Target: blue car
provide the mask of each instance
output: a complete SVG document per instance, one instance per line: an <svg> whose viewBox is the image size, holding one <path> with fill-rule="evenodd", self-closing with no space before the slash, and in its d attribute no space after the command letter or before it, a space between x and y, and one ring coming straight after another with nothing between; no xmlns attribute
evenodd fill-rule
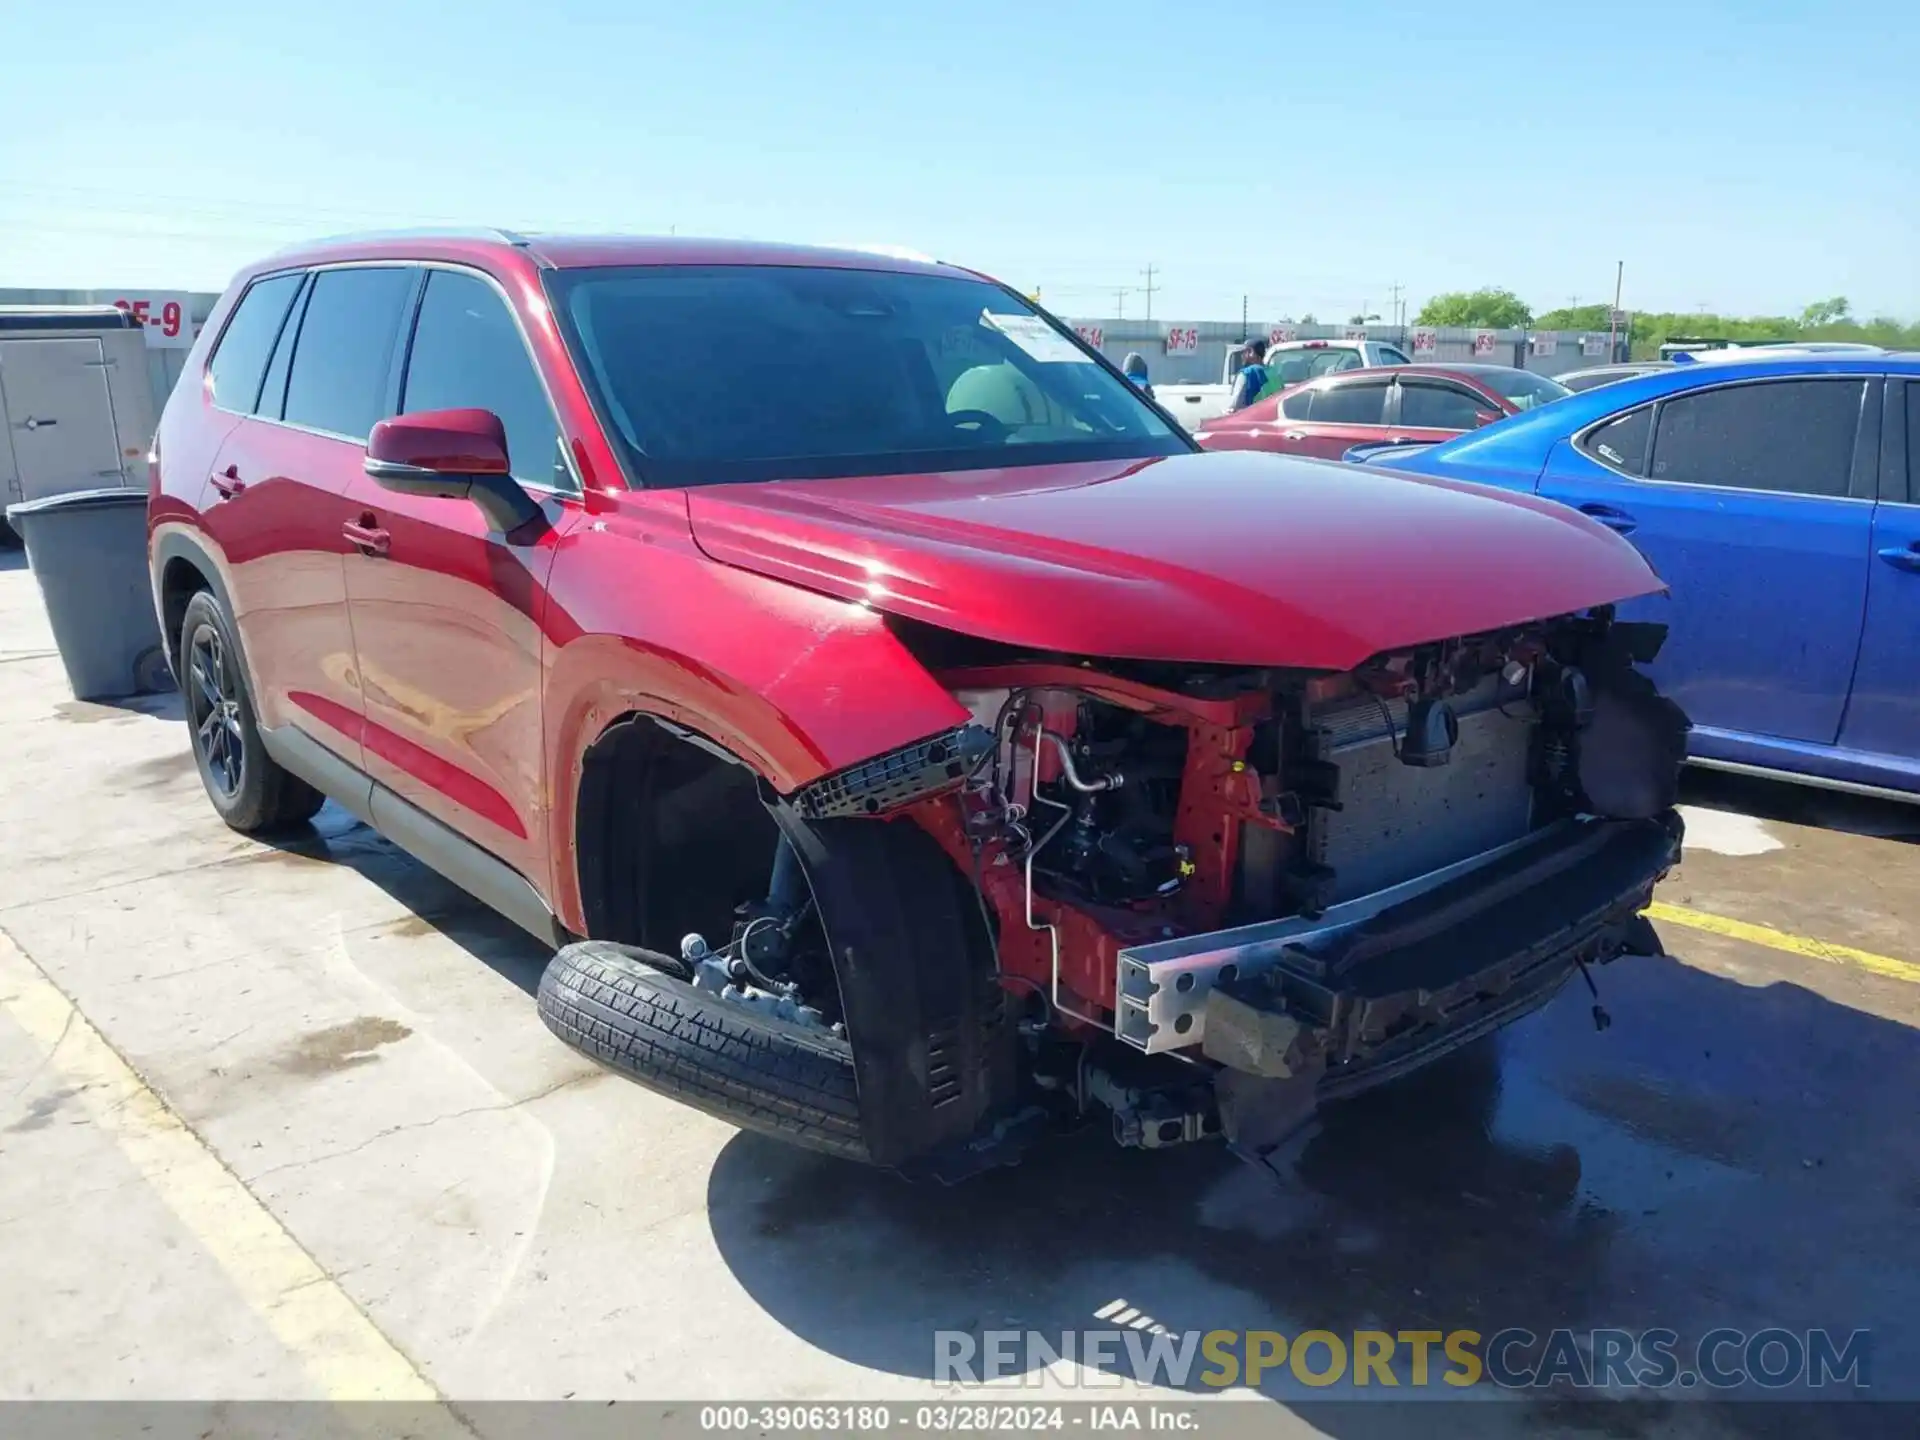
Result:
<svg viewBox="0 0 1920 1440"><path fill-rule="evenodd" d="M1672 590L1622 607L1623 617L1665 622L1670 634L1650 674L1695 720L1690 756L1700 765L1791 777L1836 788L1920 799L1920 354L1857 357L1805 356L1677 366L1568 397L1432 447L1373 448L1348 457L1386 468L1536 493L1571 506L1632 540Z"/></svg>

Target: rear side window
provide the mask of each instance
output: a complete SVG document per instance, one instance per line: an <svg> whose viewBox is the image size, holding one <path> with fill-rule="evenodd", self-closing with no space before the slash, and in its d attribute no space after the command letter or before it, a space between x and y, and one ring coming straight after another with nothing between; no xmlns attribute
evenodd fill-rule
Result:
<svg viewBox="0 0 1920 1440"><path fill-rule="evenodd" d="M214 403L221 408L248 414L255 409L265 368L290 304L303 277L297 273L255 281L245 292L224 332L208 367Z"/></svg>
<svg viewBox="0 0 1920 1440"><path fill-rule="evenodd" d="M1909 380L1904 386L1906 401L1906 423L1905 444L1908 468L1908 489L1906 499L1920 505L1920 380Z"/></svg>
<svg viewBox="0 0 1920 1440"><path fill-rule="evenodd" d="M1410 363L1409 359L1402 353L1390 347L1383 346L1379 348L1378 365L1405 365Z"/></svg>
<svg viewBox="0 0 1920 1440"><path fill-rule="evenodd" d="M1400 424L1408 427L1463 430L1472 429L1483 423L1479 417L1483 413L1498 413L1492 402L1449 386L1407 380L1401 383Z"/></svg>
<svg viewBox="0 0 1920 1440"><path fill-rule="evenodd" d="M393 344L416 272L406 267L326 270L316 274L302 320L288 380L284 414L285 421L363 442L374 424L383 419Z"/></svg>
<svg viewBox="0 0 1920 1440"><path fill-rule="evenodd" d="M1281 412L1284 418L1303 421L1309 418L1310 410L1315 393L1310 390L1302 390L1286 397L1281 406Z"/></svg>
<svg viewBox="0 0 1920 1440"><path fill-rule="evenodd" d="M1860 417L1863 381L1779 380L1676 396L1659 407L1649 478L1660 481L1841 498L1848 493L1854 443Z"/></svg>
<svg viewBox="0 0 1920 1440"><path fill-rule="evenodd" d="M1600 425L1578 442L1578 447L1591 457L1614 469L1636 477L1644 477L1647 447L1651 432L1652 407L1648 405L1637 408Z"/></svg>
<svg viewBox="0 0 1920 1440"><path fill-rule="evenodd" d="M414 333L403 397L402 413L469 407L490 410L501 419L506 433L511 471L521 481L551 488L574 488L560 459L558 430L547 397L518 329L504 302L488 283L474 276L436 269L429 274Z"/></svg>
<svg viewBox="0 0 1920 1440"><path fill-rule="evenodd" d="M1316 423L1360 425L1384 425L1384 412L1390 381L1334 385L1315 394L1310 417Z"/></svg>

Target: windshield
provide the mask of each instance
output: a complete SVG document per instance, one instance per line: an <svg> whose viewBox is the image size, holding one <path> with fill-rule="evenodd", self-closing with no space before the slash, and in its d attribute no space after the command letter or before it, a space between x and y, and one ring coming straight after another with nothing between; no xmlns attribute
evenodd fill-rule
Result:
<svg viewBox="0 0 1920 1440"><path fill-rule="evenodd" d="M1185 452L1192 446L1142 400L1138 390L1100 365L1073 337L998 285L962 277L850 269L768 266L658 266L559 270L548 275L553 308L595 399L637 480L659 487L1151 457Z"/></svg>
<svg viewBox="0 0 1920 1440"><path fill-rule="evenodd" d="M1532 409L1574 393L1571 389L1546 376L1516 369L1482 373L1482 380L1521 411Z"/></svg>

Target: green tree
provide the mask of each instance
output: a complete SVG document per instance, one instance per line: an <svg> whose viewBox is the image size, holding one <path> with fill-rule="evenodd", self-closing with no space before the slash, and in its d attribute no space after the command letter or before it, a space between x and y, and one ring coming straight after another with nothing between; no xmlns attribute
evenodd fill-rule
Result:
<svg viewBox="0 0 1920 1440"><path fill-rule="evenodd" d="M1513 328L1526 326L1532 322L1532 313L1525 303L1512 291L1496 288L1485 288L1471 292L1449 292L1437 295L1428 300L1416 317L1416 323L1425 326L1477 326L1491 328Z"/></svg>
<svg viewBox="0 0 1920 1440"><path fill-rule="evenodd" d="M1605 303L1564 308L1543 313L1534 318L1533 325L1540 330L1588 331L1607 331L1610 321L1610 308Z"/></svg>
<svg viewBox="0 0 1920 1440"><path fill-rule="evenodd" d="M1802 311L1800 324L1811 329L1851 322L1850 303L1846 297L1835 297L1809 305Z"/></svg>

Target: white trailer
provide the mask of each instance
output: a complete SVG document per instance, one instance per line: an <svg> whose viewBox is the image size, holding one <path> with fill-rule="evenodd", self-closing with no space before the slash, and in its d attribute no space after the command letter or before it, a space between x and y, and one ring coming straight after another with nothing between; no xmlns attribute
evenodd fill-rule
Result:
<svg viewBox="0 0 1920 1440"><path fill-rule="evenodd" d="M12 503L80 490L146 485L144 461L157 419L142 328L132 316L112 306L0 306L0 510Z"/></svg>

